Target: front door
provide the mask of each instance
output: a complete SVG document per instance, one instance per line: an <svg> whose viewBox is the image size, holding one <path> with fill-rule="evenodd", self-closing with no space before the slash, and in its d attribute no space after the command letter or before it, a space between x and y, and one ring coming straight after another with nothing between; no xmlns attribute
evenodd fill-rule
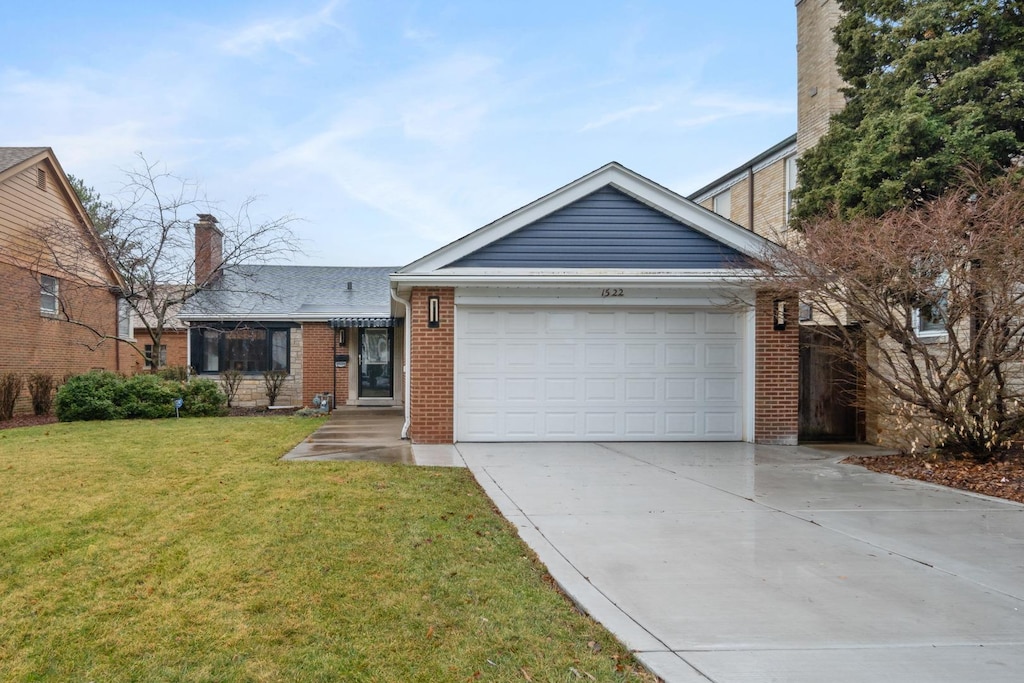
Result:
<svg viewBox="0 0 1024 683"><path fill-rule="evenodd" d="M359 398L393 398L392 350L392 328L360 328L359 348Z"/></svg>

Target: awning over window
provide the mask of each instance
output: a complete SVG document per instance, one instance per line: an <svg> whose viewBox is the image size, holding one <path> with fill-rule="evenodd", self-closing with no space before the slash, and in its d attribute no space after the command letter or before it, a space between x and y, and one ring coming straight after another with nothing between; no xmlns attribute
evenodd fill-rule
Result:
<svg viewBox="0 0 1024 683"><path fill-rule="evenodd" d="M332 328L378 328L401 327L403 318L387 317L344 317L330 319L329 323Z"/></svg>

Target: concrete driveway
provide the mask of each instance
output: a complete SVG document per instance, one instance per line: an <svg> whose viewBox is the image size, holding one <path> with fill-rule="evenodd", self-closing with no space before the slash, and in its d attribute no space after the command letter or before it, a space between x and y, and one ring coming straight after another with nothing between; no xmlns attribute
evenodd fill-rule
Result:
<svg viewBox="0 0 1024 683"><path fill-rule="evenodd" d="M1024 506L886 476L839 464L839 456L806 448L758 447L746 444L607 444L458 444L457 450L484 488L573 599L618 636L644 664L667 681L796 681L841 683L859 681L1024 681Z"/></svg>

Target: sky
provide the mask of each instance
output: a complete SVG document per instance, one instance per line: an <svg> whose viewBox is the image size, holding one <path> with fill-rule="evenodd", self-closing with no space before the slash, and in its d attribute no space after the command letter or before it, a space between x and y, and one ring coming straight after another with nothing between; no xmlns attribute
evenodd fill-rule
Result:
<svg viewBox="0 0 1024 683"><path fill-rule="evenodd" d="M614 160L686 196L796 131L796 20L793 0L743 0L729 4L692 0L420 0L178 0L172 3L42 0L5 7L5 35L0 50L0 146L51 146L64 169L109 198L122 190L126 171L139 168L139 153L159 168L195 181L220 212L234 213L247 198L257 197L250 213L259 221L291 215L300 253L287 261L307 265L402 266Z"/></svg>

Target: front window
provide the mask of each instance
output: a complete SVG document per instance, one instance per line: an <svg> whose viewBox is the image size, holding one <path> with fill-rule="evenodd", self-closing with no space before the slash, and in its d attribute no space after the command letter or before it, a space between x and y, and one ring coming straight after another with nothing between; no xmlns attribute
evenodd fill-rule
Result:
<svg viewBox="0 0 1024 683"><path fill-rule="evenodd" d="M58 313L59 281L57 278L46 275L40 275L40 313L52 315Z"/></svg>
<svg viewBox="0 0 1024 683"><path fill-rule="evenodd" d="M947 320L949 276L944 273L935 280L934 289L923 296L924 302L914 310L913 315L915 332L921 337L946 335Z"/></svg>
<svg viewBox="0 0 1024 683"><path fill-rule="evenodd" d="M227 328L202 328L193 330L193 356L199 372L218 373L228 370L235 370L247 373L258 373L273 370L289 370L290 329L286 328L248 327Z"/></svg>

